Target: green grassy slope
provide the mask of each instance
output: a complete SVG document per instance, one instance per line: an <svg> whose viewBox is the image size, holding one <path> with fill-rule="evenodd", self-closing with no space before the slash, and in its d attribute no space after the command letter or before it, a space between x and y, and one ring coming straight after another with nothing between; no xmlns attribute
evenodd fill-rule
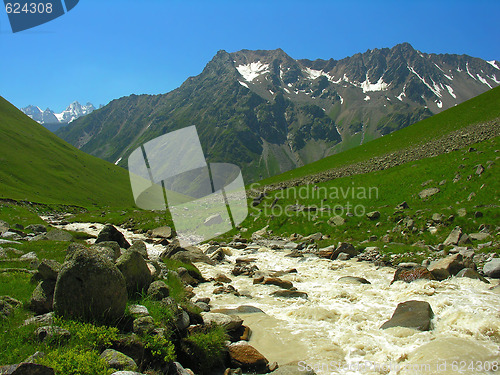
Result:
<svg viewBox="0 0 500 375"><path fill-rule="evenodd" d="M362 161L391 152L427 142L432 139L438 138L453 131L472 124L489 121L500 116L500 86L455 107L405 128L357 147L276 176L260 181L259 184L264 185L275 183L313 174L334 168Z"/></svg>
<svg viewBox="0 0 500 375"><path fill-rule="evenodd" d="M79 205L86 207L96 206L130 207L134 204L127 171L110 163L84 153L65 142L37 123L30 119L2 97L0 97L0 198L9 198L19 200L27 200L42 203L57 203Z"/></svg>

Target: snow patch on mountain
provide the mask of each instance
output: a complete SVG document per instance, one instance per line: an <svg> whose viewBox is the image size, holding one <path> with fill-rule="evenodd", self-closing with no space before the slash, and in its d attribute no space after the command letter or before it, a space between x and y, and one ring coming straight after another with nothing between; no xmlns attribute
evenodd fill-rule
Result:
<svg viewBox="0 0 500 375"><path fill-rule="evenodd" d="M262 74L269 73L269 64L264 64L258 60L257 62L253 62L249 64L240 65L236 68L246 81L250 82Z"/></svg>
<svg viewBox="0 0 500 375"><path fill-rule="evenodd" d="M495 68L499 70L500 70L500 68L497 64L496 66L497 61L494 60L490 61L485 61L494 67Z"/></svg>
<svg viewBox="0 0 500 375"><path fill-rule="evenodd" d="M446 87L449 93L452 97L456 99L456 95L455 95L452 87L448 85L446 85Z"/></svg>
<svg viewBox="0 0 500 375"><path fill-rule="evenodd" d="M366 80L365 81L361 83L361 88L363 89L363 93L370 92L387 90L390 84L388 84L383 81L383 77L380 77L377 83L370 83L369 79L367 74Z"/></svg>

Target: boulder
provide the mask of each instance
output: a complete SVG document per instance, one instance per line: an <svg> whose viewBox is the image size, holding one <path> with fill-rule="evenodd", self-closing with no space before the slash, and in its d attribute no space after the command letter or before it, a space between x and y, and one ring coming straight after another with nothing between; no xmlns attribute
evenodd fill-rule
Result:
<svg viewBox="0 0 500 375"><path fill-rule="evenodd" d="M68 232L61 230L57 229L53 229L45 235L45 239L47 240L56 241L60 241L69 242L74 240L72 235Z"/></svg>
<svg viewBox="0 0 500 375"><path fill-rule="evenodd" d="M248 305L241 305L235 308L226 308L218 309L211 311L214 313L222 313L228 315L246 314L259 313L265 314L264 311L254 306Z"/></svg>
<svg viewBox="0 0 500 375"><path fill-rule="evenodd" d="M107 241L114 241L118 243L121 248L128 249L130 245L121 232L116 229L113 225L106 225L101 231L98 235L95 244Z"/></svg>
<svg viewBox="0 0 500 375"><path fill-rule="evenodd" d="M10 225L6 222L2 220L0 220L0 235L6 232L10 229Z"/></svg>
<svg viewBox="0 0 500 375"><path fill-rule="evenodd" d="M135 240L132 245L129 249L129 251L136 251L140 253L142 255L144 259L148 260L149 258L146 245L144 241L139 240Z"/></svg>
<svg viewBox="0 0 500 375"><path fill-rule="evenodd" d="M51 368L43 365L32 363L24 362L19 364L8 366L0 366L0 374L5 375L55 375L55 371Z"/></svg>
<svg viewBox="0 0 500 375"><path fill-rule="evenodd" d="M434 276L438 280L443 280L449 277L457 274L461 269L465 268L462 255L459 253L457 253L444 258L432 263L429 268L429 270Z"/></svg>
<svg viewBox="0 0 500 375"><path fill-rule="evenodd" d="M432 327L431 321L434 315L431 307L428 302L411 300L399 304L393 314L390 320L386 321L381 327L381 329L385 329L398 326L416 329L422 331L429 331Z"/></svg>
<svg viewBox="0 0 500 375"><path fill-rule="evenodd" d="M289 363L284 365L280 365L276 370L271 373L274 375L317 375L312 368L312 366L305 365L304 361L299 361L301 362Z"/></svg>
<svg viewBox="0 0 500 375"><path fill-rule="evenodd" d="M483 273L487 276L493 278L500 278L500 258L493 258L492 260L484 264L483 269Z"/></svg>
<svg viewBox="0 0 500 375"><path fill-rule="evenodd" d="M41 263L39 264L38 269L37 268L40 277L44 280L56 280L58 274L62 267L62 265L58 262L54 260L48 259L43 259Z"/></svg>
<svg viewBox="0 0 500 375"><path fill-rule="evenodd" d="M337 258L340 253L346 253L349 257L353 257L358 255L358 251L354 247L352 244L345 242L340 242L337 247L333 245L327 247L319 250L319 256L325 258L333 260L337 259Z"/></svg>
<svg viewBox="0 0 500 375"><path fill-rule="evenodd" d="M267 277L263 280L262 284L267 285L274 285L284 289L289 289L293 288L293 286L292 282L285 280L283 280L277 277Z"/></svg>
<svg viewBox="0 0 500 375"><path fill-rule="evenodd" d="M276 297L291 298L303 298L307 300L308 296L306 292L302 292L295 290L287 290L283 289L285 290L279 290L272 293L271 294L271 295Z"/></svg>
<svg viewBox="0 0 500 375"><path fill-rule="evenodd" d="M13 311L13 306L11 305L7 302L3 300L0 300L0 318L7 318Z"/></svg>
<svg viewBox="0 0 500 375"><path fill-rule="evenodd" d="M31 297L29 307L34 312L38 315L47 313L53 310L53 306L54 294L56 282L55 280L42 280L37 286L34 290Z"/></svg>
<svg viewBox="0 0 500 375"><path fill-rule="evenodd" d="M161 301L164 297L165 298L169 296L169 289L167 285L164 281L159 280L151 283L146 294L153 300Z"/></svg>
<svg viewBox="0 0 500 375"><path fill-rule="evenodd" d="M219 275L218 273L214 279L214 281L219 282L226 283L230 283L232 280L227 276L223 274L219 273Z"/></svg>
<svg viewBox="0 0 500 375"><path fill-rule="evenodd" d="M114 262L121 256L121 249L119 244L115 241L102 241L102 242L94 244L91 248L99 252L103 255L107 257Z"/></svg>
<svg viewBox="0 0 500 375"><path fill-rule="evenodd" d="M488 233L480 232L478 233L473 233L469 234L469 238L476 241L483 241L487 239L491 235Z"/></svg>
<svg viewBox="0 0 500 375"><path fill-rule="evenodd" d="M172 229L168 226L164 226L153 229L151 232L151 236L155 238L162 238L167 239L171 238L172 234Z"/></svg>
<svg viewBox="0 0 500 375"><path fill-rule="evenodd" d="M232 344L228 347L231 364L231 368L241 368L243 372L262 373L268 373L268 360L258 351L255 348L244 341L240 341Z"/></svg>
<svg viewBox="0 0 500 375"><path fill-rule="evenodd" d="M201 314L203 321L205 325L215 324L224 327L228 331L236 330L242 325L243 321L239 316L235 315L229 315L222 313L206 312L202 312Z"/></svg>
<svg viewBox="0 0 500 375"><path fill-rule="evenodd" d="M134 360L126 355L120 352L113 349L107 349L103 351L100 357L105 360L109 367L119 370L128 371L137 371L138 367Z"/></svg>
<svg viewBox="0 0 500 375"><path fill-rule="evenodd" d="M345 224L345 219L342 217L338 215L332 217L327 221L328 225L333 226L341 226Z"/></svg>
<svg viewBox="0 0 500 375"><path fill-rule="evenodd" d="M135 318L137 318L150 315L148 310L145 306L141 305L129 305L127 308L128 314Z"/></svg>
<svg viewBox="0 0 500 375"><path fill-rule="evenodd" d="M154 320L151 316L147 315L149 316L141 316L137 318L133 321L133 332L140 336L147 335L148 335L155 330L156 326Z"/></svg>
<svg viewBox="0 0 500 375"><path fill-rule="evenodd" d="M458 245L458 244L463 233L461 228L458 226L456 226L450 233L446 239L443 243L445 246L452 245Z"/></svg>
<svg viewBox="0 0 500 375"><path fill-rule="evenodd" d="M214 266L214 261L211 259L197 247L193 246L187 246L186 248L182 248L170 257L172 259L178 260L185 263L190 263L201 262L209 264Z"/></svg>
<svg viewBox="0 0 500 375"><path fill-rule="evenodd" d="M68 318L90 320L101 322L114 322L123 316L127 300L127 291L124 276L112 262L94 251L87 249L80 249L73 254L70 260L64 263L57 279L54 295L54 310L57 314Z"/></svg>
<svg viewBox="0 0 500 375"><path fill-rule="evenodd" d="M419 194L420 199L424 199L432 196L440 192L440 190L441 189L433 187L435 188L430 188L422 190Z"/></svg>
<svg viewBox="0 0 500 375"><path fill-rule="evenodd" d="M420 266L409 269L405 268L398 268L395 272L394 277L391 283L392 284L397 281L403 281L408 283L419 279L436 280L435 276L425 267Z"/></svg>
<svg viewBox="0 0 500 375"><path fill-rule="evenodd" d="M45 326L37 328L34 333L35 337L41 342L47 339L51 341L55 341L59 343L63 341L69 340L72 334L67 330L57 326L52 325L50 326Z"/></svg>
<svg viewBox="0 0 500 375"><path fill-rule="evenodd" d="M35 233L39 234L40 233L46 233L47 231L47 227L41 224L31 224L25 227L26 231Z"/></svg>
<svg viewBox="0 0 500 375"><path fill-rule="evenodd" d="M478 273L478 272L471 268L463 268L463 269L459 271L456 275L458 277L465 277L473 279L477 279L489 284L490 282L485 278Z"/></svg>
<svg viewBox="0 0 500 375"><path fill-rule="evenodd" d="M124 276L126 284L127 292L130 297L136 296L142 293L142 291L147 290L152 281L151 273L145 259L138 251L127 251L118 258L116 262L116 266Z"/></svg>
<svg viewBox="0 0 500 375"><path fill-rule="evenodd" d="M375 220L379 219L381 214L380 213L379 211L371 211L366 214L367 218L371 220Z"/></svg>
<svg viewBox="0 0 500 375"><path fill-rule="evenodd" d="M360 277L349 276L345 276L338 279L339 282L353 284L371 284L369 281L364 278Z"/></svg>

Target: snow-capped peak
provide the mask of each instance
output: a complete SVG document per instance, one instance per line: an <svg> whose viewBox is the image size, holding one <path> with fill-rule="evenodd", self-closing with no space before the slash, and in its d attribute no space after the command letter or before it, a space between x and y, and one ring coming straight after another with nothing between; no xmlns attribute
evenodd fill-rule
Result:
<svg viewBox="0 0 500 375"><path fill-rule="evenodd" d="M258 60L257 62L253 62L249 64L244 64L240 65L236 68L246 81L250 82L262 74L269 73L269 64L264 64Z"/></svg>

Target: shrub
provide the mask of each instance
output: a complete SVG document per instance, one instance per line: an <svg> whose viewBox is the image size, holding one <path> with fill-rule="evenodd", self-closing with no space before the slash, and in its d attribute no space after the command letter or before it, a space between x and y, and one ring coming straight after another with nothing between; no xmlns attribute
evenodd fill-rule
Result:
<svg viewBox="0 0 500 375"><path fill-rule="evenodd" d="M207 370L222 362L224 352L226 347L225 342L228 339L224 329L220 326L210 327L208 332L204 333L202 332L196 333L188 337L186 341L191 344L190 346L193 351L194 356L198 359L201 370Z"/></svg>
<svg viewBox="0 0 500 375"><path fill-rule="evenodd" d="M89 323L67 320L58 317L55 320L54 324L70 331L71 335L71 345L77 347L88 349L102 349L111 346L113 340L118 340L118 329L115 327L102 326Z"/></svg>
<svg viewBox="0 0 500 375"><path fill-rule="evenodd" d="M145 348L150 350L152 357L160 361L166 362L166 363L175 361L176 357L175 352L175 347L173 343L168 339L163 336L159 335L147 335L142 337L145 344Z"/></svg>
<svg viewBox="0 0 500 375"><path fill-rule="evenodd" d="M89 351L82 350L78 347L74 347L69 349L63 348L59 348L52 351L42 358L38 360L38 363L47 366L52 367L58 375L111 375L115 370L109 368L106 362L100 358L99 354L93 350Z"/></svg>

